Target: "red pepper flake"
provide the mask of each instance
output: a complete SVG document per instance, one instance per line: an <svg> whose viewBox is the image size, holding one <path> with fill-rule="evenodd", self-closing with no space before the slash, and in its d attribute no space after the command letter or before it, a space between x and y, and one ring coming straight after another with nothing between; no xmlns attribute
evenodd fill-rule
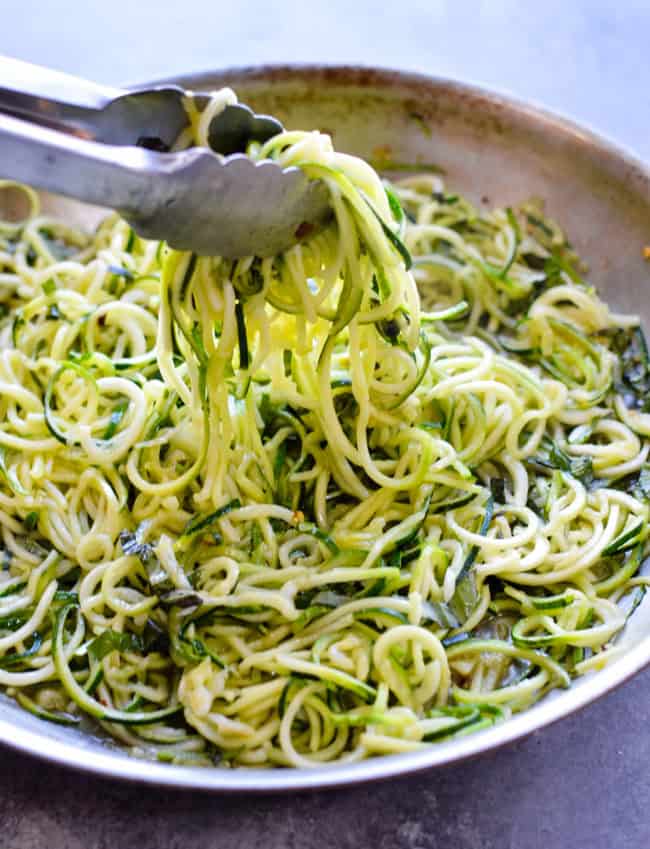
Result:
<svg viewBox="0 0 650 849"><path fill-rule="evenodd" d="M298 227L295 232L295 236L299 241L311 235L314 229L314 225L310 222L304 221Z"/></svg>

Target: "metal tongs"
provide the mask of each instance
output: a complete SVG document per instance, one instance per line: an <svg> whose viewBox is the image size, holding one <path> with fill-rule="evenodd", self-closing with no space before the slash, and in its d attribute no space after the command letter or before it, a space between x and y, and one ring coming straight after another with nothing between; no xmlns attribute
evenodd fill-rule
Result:
<svg viewBox="0 0 650 849"><path fill-rule="evenodd" d="M248 255L269 256L289 247L326 217L329 204L323 183L308 180L299 168L284 169L270 161L254 162L243 154L249 141L263 142L284 129L273 117L257 115L243 104L227 106L211 123L208 136L212 149L194 147L180 152L168 152L189 122L182 101L188 93L178 86L164 85L125 91L112 89L16 60L0 57L0 176L118 211L143 238L164 239L174 248L234 258ZM208 95L191 93L199 109L205 105Z"/></svg>

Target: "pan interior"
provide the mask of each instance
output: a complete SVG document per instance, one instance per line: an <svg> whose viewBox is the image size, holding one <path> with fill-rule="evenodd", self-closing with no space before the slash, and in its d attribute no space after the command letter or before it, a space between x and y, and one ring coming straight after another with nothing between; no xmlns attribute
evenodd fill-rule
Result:
<svg viewBox="0 0 650 849"><path fill-rule="evenodd" d="M643 246L650 243L650 177L643 166L593 135L555 117L476 89L447 81L371 69L274 67L197 75L176 81L194 90L206 90L230 84L255 111L275 114L288 128L319 129L331 133L337 149L361 156L376 164L440 168L449 189L461 192L481 207L519 203L533 196L544 198L547 214L557 218L590 268L589 279L613 308L640 314L645 326L650 328L650 264L643 260ZM0 696L0 739L16 747L74 766L136 780L220 790L285 790L367 780L437 765L473 755L534 730L574 710L620 683L650 661L650 601L646 599L636 611L619 642L626 650L602 672L586 676L570 690L547 697L543 703L503 725L474 736L433 747L426 752L377 759L359 764L300 771L211 770L168 766L135 760L88 731L53 726L32 717L5 696ZM72 201L44 196L44 209L92 228L103 213ZM12 194L1 193L0 212L19 217Z"/></svg>

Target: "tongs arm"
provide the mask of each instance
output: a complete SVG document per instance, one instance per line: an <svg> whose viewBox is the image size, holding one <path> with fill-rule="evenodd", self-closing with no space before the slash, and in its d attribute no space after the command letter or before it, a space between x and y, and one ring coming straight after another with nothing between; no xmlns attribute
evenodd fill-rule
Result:
<svg viewBox="0 0 650 849"><path fill-rule="evenodd" d="M98 84L7 57L0 56L0 111L25 119L37 124L108 144L150 146L159 150L169 150L189 121L182 102L186 92L176 86L157 86L142 90L122 90Z"/></svg>
<svg viewBox="0 0 650 849"><path fill-rule="evenodd" d="M200 110L206 106L211 96L205 93L187 92L178 86L169 84L124 90L107 87L0 55L0 112L8 113L40 125L57 129L107 144L120 145L137 145L160 151L170 150L189 123L185 105L186 97L191 94L194 103ZM264 141L283 130L281 123L268 115L256 115L245 104L232 104L212 119L208 134L209 146L215 151L225 155L245 151L249 140Z"/></svg>
<svg viewBox="0 0 650 849"><path fill-rule="evenodd" d="M139 217L148 213L144 205L150 205L152 213L160 201L160 194L164 189L164 170L160 167L165 158L172 166L179 155L164 156L136 147L105 145L63 133L6 115L0 114L0 177L33 184L43 189L98 205L113 208L128 217L135 214Z"/></svg>
<svg viewBox="0 0 650 849"><path fill-rule="evenodd" d="M97 121L101 112L113 100L123 94L120 90L103 86L63 73L0 55L0 111L18 116L40 124L78 132L93 138L97 138Z"/></svg>

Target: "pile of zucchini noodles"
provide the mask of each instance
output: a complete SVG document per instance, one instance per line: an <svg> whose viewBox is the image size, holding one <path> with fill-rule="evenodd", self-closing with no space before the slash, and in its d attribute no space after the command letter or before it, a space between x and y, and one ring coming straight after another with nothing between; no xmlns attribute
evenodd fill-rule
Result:
<svg viewBox="0 0 650 849"><path fill-rule="evenodd" d="M89 236L39 212L37 195L23 187L32 211L24 222L0 224L0 684L28 710L52 722L76 724L89 715L133 754L175 763L302 767L412 750L489 726L602 665L617 651L615 638L643 594L649 496L650 366L637 318L613 314L589 285L564 235L536 203L481 213L429 173L387 187L366 162L333 151L328 135L289 131L248 149L251 156L300 167L330 189L333 217L323 229L278 257L235 261L180 253L139 237L114 215ZM191 129L182 143L205 144L211 117L234 96L225 90L201 114L190 106Z"/></svg>

